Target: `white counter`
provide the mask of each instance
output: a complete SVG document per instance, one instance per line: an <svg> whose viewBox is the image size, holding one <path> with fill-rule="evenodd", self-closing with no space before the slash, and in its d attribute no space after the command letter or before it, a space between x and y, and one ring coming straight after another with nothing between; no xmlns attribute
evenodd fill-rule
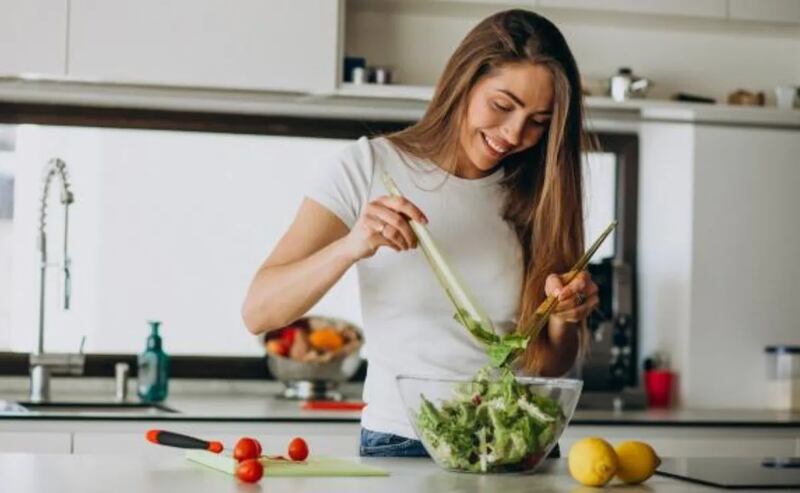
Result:
<svg viewBox="0 0 800 493"><path fill-rule="evenodd" d="M354 492L407 493L478 492L529 493L548 492L589 493L602 490L580 486L567 474L565 460L549 461L535 475L494 475L490 476L447 472L440 469L429 459L387 459L383 458L353 459L390 471L389 477L327 478L270 478L268 471L258 484L244 484L223 473L186 461L179 450L173 455L168 457L143 454L110 456L94 455L0 454L0 492L41 493L48 492L71 493L160 493L290 492L294 493L315 492ZM655 475L643 485L635 487L614 486L603 489L604 493L614 492L635 493L687 493L710 492L714 489Z"/></svg>

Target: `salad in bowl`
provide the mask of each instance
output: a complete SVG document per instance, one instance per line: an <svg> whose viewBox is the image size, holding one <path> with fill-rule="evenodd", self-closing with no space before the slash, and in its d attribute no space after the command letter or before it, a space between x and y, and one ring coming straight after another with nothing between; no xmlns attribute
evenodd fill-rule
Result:
<svg viewBox="0 0 800 493"><path fill-rule="evenodd" d="M517 377L508 369L496 370L485 367L473 379L448 379L400 375L397 380L407 414L415 431L429 455L444 469L480 473L519 472L533 472L554 447L571 418L581 392L582 382L578 380L523 377Z"/></svg>

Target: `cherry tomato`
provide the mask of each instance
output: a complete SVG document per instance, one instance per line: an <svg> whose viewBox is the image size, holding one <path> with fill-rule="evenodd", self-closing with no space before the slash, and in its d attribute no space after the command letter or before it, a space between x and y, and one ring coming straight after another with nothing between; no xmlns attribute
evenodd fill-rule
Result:
<svg viewBox="0 0 800 493"><path fill-rule="evenodd" d="M281 330L280 337L281 341L288 347L291 347L294 341L296 335L299 330L303 330L299 327L295 326L289 326Z"/></svg>
<svg viewBox="0 0 800 493"><path fill-rule="evenodd" d="M270 339L266 344L267 350L272 353L281 356L286 356L289 352L291 346L281 339Z"/></svg>
<svg viewBox="0 0 800 493"><path fill-rule="evenodd" d="M254 483L260 480L263 475L263 465L256 459L248 459L239 463L236 470L236 477L240 480L247 483Z"/></svg>
<svg viewBox="0 0 800 493"><path fill-rule="evenodd" d="M295 461L303 461L308 457L309 453L309 449L307 443L303 439L298 437L293 439L289 444L288 449L288 454L291 459Z"/></svg>
<svg viewBox="0 0 800 493"><path fill-rule="evenodd" d="M243 437L238 440L233 451L233 457L240 462L250 459L256 459L261 455L262 449L260 444L256 439L248 437Z"/></svg>

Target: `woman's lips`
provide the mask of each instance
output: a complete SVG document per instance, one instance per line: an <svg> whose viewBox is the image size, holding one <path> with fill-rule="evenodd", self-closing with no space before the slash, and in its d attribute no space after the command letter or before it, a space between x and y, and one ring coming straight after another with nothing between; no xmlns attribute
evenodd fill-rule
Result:
<svg viewBox="0 0 800 493"><path fill-rule="evenodd" d="M507 154L510 148L504 147L485 133L481 132L482 141L489 155L495 158L500 158Z"/></svg>

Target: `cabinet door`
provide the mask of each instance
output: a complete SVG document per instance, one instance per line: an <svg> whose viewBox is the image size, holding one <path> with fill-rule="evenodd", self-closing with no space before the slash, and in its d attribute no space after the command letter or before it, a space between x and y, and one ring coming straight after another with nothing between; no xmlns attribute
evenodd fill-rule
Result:
<svg viewBox="0 0 800 493"><path fill-rule="evenodd" d="M3 0L0 4L0 75L13 75L25 73L32 73L63 76L66 72L67 0Z"/></svg>
<svg viewBox="0 0 800 493"><path fill-rule="evenodd" d="M800 23L800 1L796 0L729 0L729 16L731 19L775 22Z"/></svg>
<svg viewBox="0 0 800 493"><path fill-rule="evenodd" d="M19 453L62 453L69 454L71 451L71 433L67 432L0 432L0 452Z"/></svg>
<svg viewBox="0 0 800 493"><path fill-rule="evenodd" d="M538 4L542 7L548 7L634 13L643 14L674 15L710 18L726 18L726 5L725 0L672 0L668 1L658 0L539 0Z"/></svg>
<svg viewBox="0 0 800 493"><path fill-rule="evenodd" d="M69 46L69 75L78 78L116 82L298 91L326 91L335 88L339 63L339 22L342 0L238 0L234 2L222 0L141 0L134 2L99 0L71 0Z"/></svg>

